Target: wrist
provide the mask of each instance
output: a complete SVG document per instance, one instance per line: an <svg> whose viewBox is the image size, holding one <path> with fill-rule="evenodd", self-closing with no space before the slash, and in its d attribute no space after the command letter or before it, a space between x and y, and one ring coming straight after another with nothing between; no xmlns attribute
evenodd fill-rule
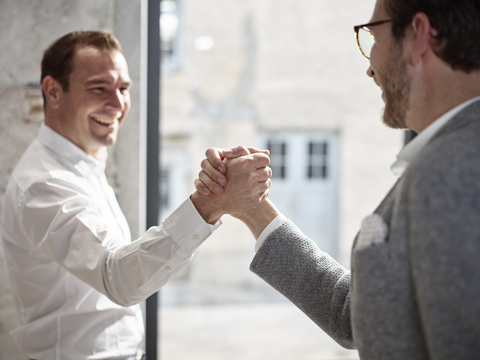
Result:
<svg viewBox="0 0 480 360"><path fill-rule="evenodd" d="M262 232L280 213L275 207L272 202L267 199L255 207L245 211L235 217L245 223L252 233L257 240Z"/></svg>
<svg viewBox="0 0 480 360"><path fill-rule="evenodd" d="M190 198L194 206L200 215L207 223L212 224L216 224L223 214L219 209L219 204L216 203L216 195L203 195L197 191L191 195Z"/></svg>

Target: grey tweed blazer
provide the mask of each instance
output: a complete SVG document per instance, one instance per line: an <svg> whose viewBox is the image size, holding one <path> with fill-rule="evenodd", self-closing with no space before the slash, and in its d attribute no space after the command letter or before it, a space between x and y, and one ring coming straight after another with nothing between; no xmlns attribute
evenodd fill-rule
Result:
<svg viewBox="0 0 480 360"><path fill-rule="evenodd" d="M253 259L250 269L286 296L337 342L347 348L357 348L362 359L400 359L404 360L427 359L480 359L480 102L476 102L459 113L437 132L399 180L372 215L365 220L352 248L351 271L346 270L327 254L323 252L292 223L287 222L270 235Z"/></svg>

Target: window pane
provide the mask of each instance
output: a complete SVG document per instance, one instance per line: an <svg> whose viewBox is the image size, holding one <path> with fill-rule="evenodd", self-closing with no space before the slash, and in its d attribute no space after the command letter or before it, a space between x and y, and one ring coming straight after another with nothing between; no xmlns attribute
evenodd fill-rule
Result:
<svg viewBox="0 0 480 360"><path fill-rule="evenodd" d="M327 159L328 153L328 142L310 142L308 146L309 150L309 155L308 174L308 178L315 179L313 178L322 179L326 179L328 175Z"/></svg>
<svg viewBox="0 0 480 360"><path fill-rule="evenodd" d="M162 57L161 62L164 69L168 71L177 70L180 66L180 56L179 52L180 48L180 37L179 39L180 31L179 1L175 0L162 0L161 3L160 28L161 46L161 55Z"/></svg>
<svg viewBox="0 0 480 360"><path fill-rule="evenodd" d="M267 148L270 152L270 167L272 170L272 178L280 178L282 179L286 177L286 156L287 146L285 142L280 142L268 141Z"/></svg>

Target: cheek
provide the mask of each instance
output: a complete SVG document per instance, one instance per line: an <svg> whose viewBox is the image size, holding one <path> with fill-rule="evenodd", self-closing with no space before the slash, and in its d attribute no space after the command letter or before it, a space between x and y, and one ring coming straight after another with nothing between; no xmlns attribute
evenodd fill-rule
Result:
<svg viewBox="0 0 480 360"><path fill-rule="evenodd" d="M371 68L375 71L378 70L379 59L378 52L375 48L375 44L374 47L372 49L370 59Z"/></svg>
<svg viewBox="0 0 480 360"><path fill-rule="evenodd" d="M131 107L131 101L129 96L125 98L124 107L125 107L124 114L126 115L129 111Z"/></svg>
<svg viewBox="0 0 480 360"><path fill-rule="evenodd" d="M379 44L377 41L373 46L371 52L370 59L371 67L376 73L379 69L384 67L385 60L389 58L389 52L384 50L389 48L384 45L386 44Z"/></svg>

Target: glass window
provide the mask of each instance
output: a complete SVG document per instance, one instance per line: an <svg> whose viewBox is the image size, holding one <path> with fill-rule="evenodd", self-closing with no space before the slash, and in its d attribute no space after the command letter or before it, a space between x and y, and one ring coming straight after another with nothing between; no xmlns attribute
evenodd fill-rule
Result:
<svg viewBox="0 0 480 360"><path fill-rule="evenodd" d="M308 178L313 179L326 179L328 176L327 158L328 154L328 142L310 142L308 145L309 162L308 165Z"/></svg>
<svg viewBox="0 0 480 360"><path fill-rule="evenodd" d="M180 67L180 29L179 0L162 0L161 3L160 28L161 46L161 60L162 66L166 71L178 70Z"/></svg>
<svg viewBox="0 0 480 360"><path fill-rule="evenodd" d="M270 166L272 170L272 177L275 178L282 178L282 179L286 177L286 155L287 147L285 142L281 142L269 141L267 147L270 152Z"/></svg>

